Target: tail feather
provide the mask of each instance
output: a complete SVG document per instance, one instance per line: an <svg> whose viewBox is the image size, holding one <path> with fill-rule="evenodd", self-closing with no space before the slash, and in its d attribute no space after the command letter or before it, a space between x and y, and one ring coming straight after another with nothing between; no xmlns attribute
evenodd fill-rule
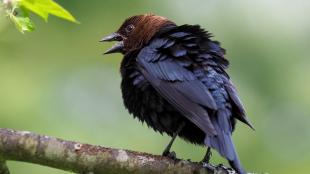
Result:
<svg viewBox="0 0 310 174"><path fill-rule="evenodd" d="M233 169L239 173L240 174L247 174L247 173L243 168L241 165L240 160L239 161L238 156L235 157L237 158L233 161L229 161L229 163Z"/></svg>
<svg viewBox="0 0 310 174"><path fill-rule="evenodd" d="M214 127L217 132L217 136L209 136L207 135L205 139L205 145L215 149L219 152L219 154L226 158L233 169L235 170L240 174L246 174L246 172L243 168L241 164L235 149L234 144L233 144L231 135L232 127L230 123L230 117L229 113L224 110L218 110L217 115L212 117L211 121Z"/></svg>

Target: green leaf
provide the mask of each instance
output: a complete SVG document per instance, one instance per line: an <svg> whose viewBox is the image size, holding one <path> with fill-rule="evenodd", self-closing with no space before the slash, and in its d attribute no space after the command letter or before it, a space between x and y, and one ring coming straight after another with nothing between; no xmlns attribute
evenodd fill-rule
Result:
<svg viewBox="0 0 310 174"><path fill-rule="evenodd" d="M4 1L0 0L0 5L4 5L2 7L7 14L14 23L16 25L17 29L23 33L26 31L33 31L34 29L34 25L33 23L29 17L29 12L32 12L43 18L46 22L48 19L49 15L53 15L64 19L72 22L79 23L68 11L58 4L52 0L10 0L10 4L6 5L5 6Z"/></svg>
<svg viewBox="0 0 310 174"><path fill-rule="evenodd" d="M48 19L48 12L47 12L44 10L42 10L43 7L36 3L34 2L36 1L30 0L20 0L19 3L20 3L19 5L24 8L28 10L33 12L44 19L46 22Z"/></svg>
<svg viewBox="0 0 310 174"><path fill-rule="evenodd" d="M79 23L68 11L58 4L52 0L19 0L19 4L22 8L23 7L28 10L33 12L41 17L46 21L47 21L49 14L65 19L72 22Z"/></svg>
<svg viewBox="0 0 310 174"><path fill-rule="evenodd" d="M13 21L16 27L20 32L25 33L23 32L28 31L30 32L34 30L34 25L30 19L29 17L23 16L14 16L13 14L11 15L10 16L11 20Z"/></svg>

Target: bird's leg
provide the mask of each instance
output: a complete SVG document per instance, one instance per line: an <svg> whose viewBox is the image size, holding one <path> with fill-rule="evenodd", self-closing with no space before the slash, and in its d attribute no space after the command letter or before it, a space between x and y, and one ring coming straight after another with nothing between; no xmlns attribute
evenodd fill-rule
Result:
<svg viewBox="0 0 310 174"><path fill-rule="evenodd" d="M176 156L175 152L170 152L171 147L177 135L177 133L174 133L174 134L168 145L166 147L162 154L164 156L174 159L176 158Z"/></svg>
<svg viewBox="0 0 310 174"><path fill-rule="evenodd" d="M202 161L200 162L205 163L209 164L209 162L211 158L212 154L210 146L209 148L208 146L207 151Z"/></svg>
<svg viewBox="0 0 310 174"><path fill-rule="evenodd" d="M178 128L176 132L174 133L172 138L169 143L166 147L162 154L164 156L171 157L169 158L175 159L176 157L176 156L175 152L170 152L171 147L173 143L177 136L183 128L185 124L184 121Z"/></svg>

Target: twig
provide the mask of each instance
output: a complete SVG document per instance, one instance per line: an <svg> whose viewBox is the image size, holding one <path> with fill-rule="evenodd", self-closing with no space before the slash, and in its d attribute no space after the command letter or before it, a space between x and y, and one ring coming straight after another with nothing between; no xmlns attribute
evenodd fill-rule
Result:
<svg viewBox="0 0 310 174"><path fill-rule="evenodd" d="M119 149L108 148L58 139L29 132L23 131L19 131L8 129L0 129L0 159L5 159L0 162L0 174L8 174L9 171L6 166L4 160L10 160L28 162L56 168L77 173L90 174L110 174L133 173L139 174L144 173L152 174L159 173L176 174L180 173L185 174L211 174L215 173L220 174L224 174L229 173L229 170L223 167L213 168L204 168L201 164L182 160L172 160L172 159L156 155Z"/></svg>

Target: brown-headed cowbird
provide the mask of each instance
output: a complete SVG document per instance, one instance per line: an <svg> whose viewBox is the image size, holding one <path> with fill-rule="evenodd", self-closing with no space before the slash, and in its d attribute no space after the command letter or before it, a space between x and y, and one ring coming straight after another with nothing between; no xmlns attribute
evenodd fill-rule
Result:
<svg viewBox="0 0 310 174"><path fill-rule="evenodd" d="M173 138L164 151L163 155L167 156L171 155L170 149L174 139L178 136L192 143L202 145L208 147L207 153L203 161L208 163L210 158L211 153L210 148L217 150L219 154L226 158L230 164L238 173L243 174L247 173L242 167L234 147L231 136L235 127L236 119L240 120L252 128L250 121L246 117L244 109L234 86L225 70L229 64L228 60L224 58L225 50L221 48L219 42L211 40L211 35L198 25L178 25L164 17L150 14L133 16L127 19L116 32L102 39L101 41L119 41L104 54L120 52L124 55L120 69L122 78L121 87L124 104L128 111L140 120L161 133L166 133Z"/></svg>

